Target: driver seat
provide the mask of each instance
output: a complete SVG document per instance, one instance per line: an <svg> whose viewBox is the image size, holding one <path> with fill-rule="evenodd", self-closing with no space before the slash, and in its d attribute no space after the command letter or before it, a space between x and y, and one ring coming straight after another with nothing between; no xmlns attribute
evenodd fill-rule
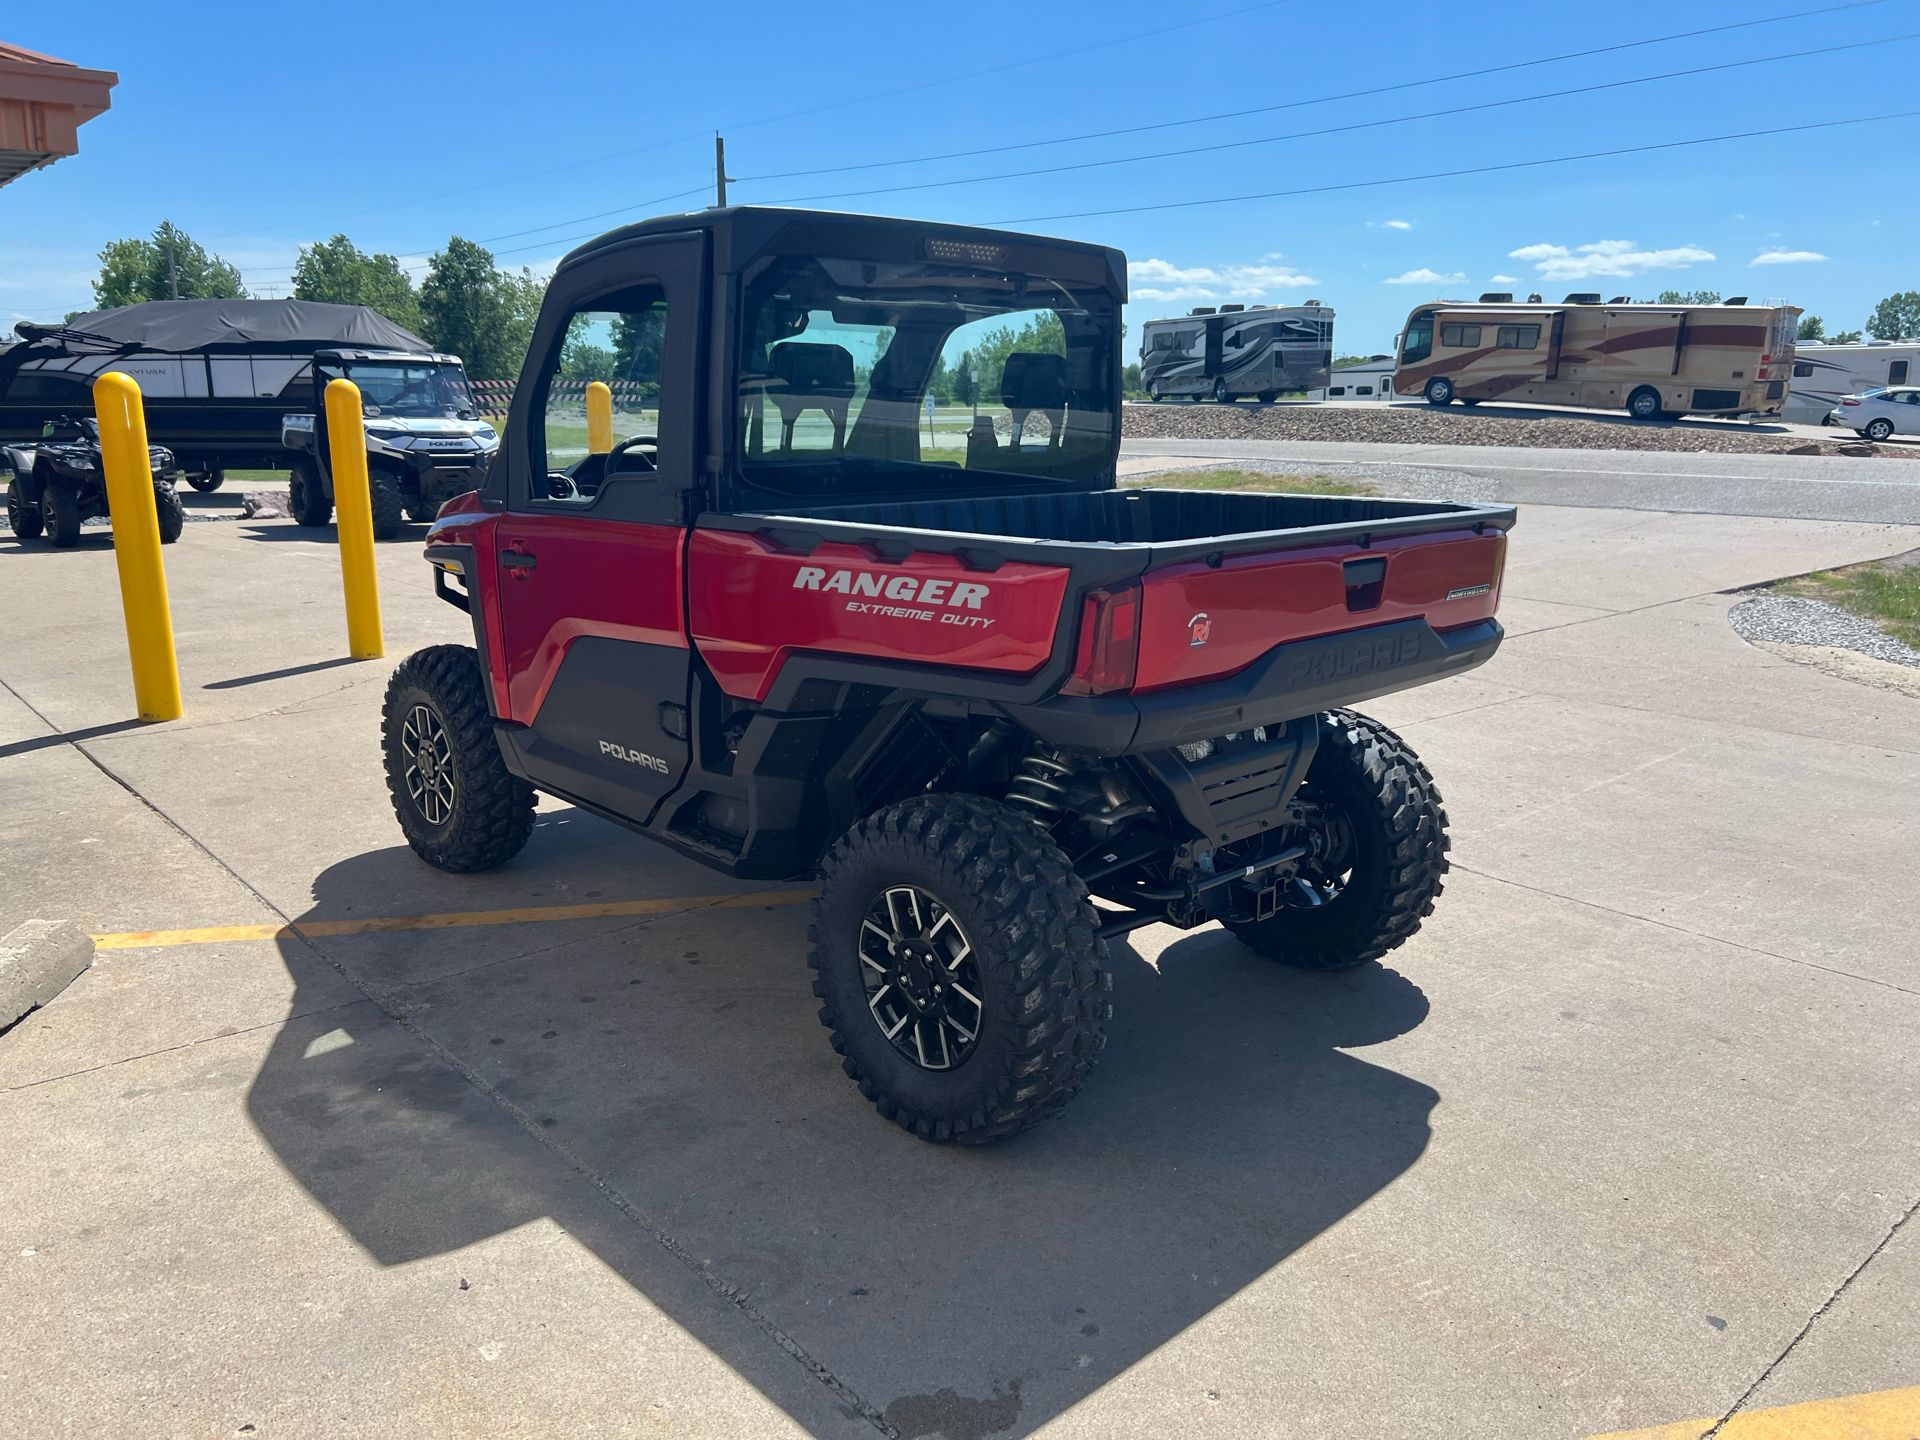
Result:
<svg viewBox="0 0 1920 1440"><path fill-rule="evenodd" d="M773 346L769 356L770 383L767 387L782 420L780 454L791 454L795 422L804 411L817 407L826 414L834 429L834 453L844 449L846 422L855 387L855 369L851 353L839 345L790 341Z"/></svg>
<svg viewBox="0 0 1920 1440"><path fill-rule="evenodd" d="M1037 412L1047 417L1050 426L1049 449L1059 449L1062 443L1068 395L1066 357L1049 352L1013 352L1006 357L1002 374L1001 403L1009 410L1012 425L1011 448L1020 449L1025 424L1030 414Z"/></svg>

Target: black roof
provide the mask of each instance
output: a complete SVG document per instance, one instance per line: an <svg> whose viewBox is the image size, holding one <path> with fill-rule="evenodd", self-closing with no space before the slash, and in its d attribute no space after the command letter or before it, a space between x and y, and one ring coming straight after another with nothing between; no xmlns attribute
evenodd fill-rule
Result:
<svg viewBox="0 0 1920 1440"><path fill-rule="evenodd" d="M43 333L56 344L73 335L69 343L81 348L80 335L119 345L169 352L236 350L277 350L301 353L340 346L428 353L427 341L368 307L295 300L255 300L215 299L147 302L78 315L64 326L17 325L16 331L31 342Z"/></svg>
<svg viewBox="0 0 1920 1440"><path fill-rule="evenodd" d="M1000 248L1012 269L1060 269L1064 257L1071 257L1070 269L1103 271L1108 283L1123 300L1126 292L1125 254L1112 247L1014 232L905 218L764 206L729 206L651 218L610 231L573 249L560 263L561 270L631 240L660 235L706 232L713 237L715 268L735 272L763 253L787 253L886 257L890 250L925 258L925 241L938 239Z"/></svg>

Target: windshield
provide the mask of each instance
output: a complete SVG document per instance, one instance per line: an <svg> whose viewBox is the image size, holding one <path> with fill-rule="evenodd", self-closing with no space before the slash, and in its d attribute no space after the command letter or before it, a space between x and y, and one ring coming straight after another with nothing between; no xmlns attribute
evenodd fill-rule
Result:
<svg viewBox="0 0 1920 1440"><path fill-rule="evenodd" d="M813 257L777 257L764 262L744 281L737 425L743 472L753 485L783 493L833 495L952 491L957 471L977 472L997 485L1014 478L1073 485L1110 473L1115 432L1117 307L1106 291L1077 289L1043 276L923 262L892 263Z"/></svg>
<svg viewBox="0 0 1920 1440"><path fill-rule="evenodd" d="M463 369L457 365L422 363L356 361L344 364L343 373L359 387L367 414L415 418L477 418L478 414ZM322 373L330 378L339 372L325 366Z"/></svg>

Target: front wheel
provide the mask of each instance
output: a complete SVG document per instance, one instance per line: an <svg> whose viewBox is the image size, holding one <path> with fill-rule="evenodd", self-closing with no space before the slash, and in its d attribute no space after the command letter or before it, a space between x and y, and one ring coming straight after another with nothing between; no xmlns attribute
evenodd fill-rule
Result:
<svg viewBox="0 0 1920 1440"><path fill-rule="evenodd" d="M943 794L917 797L881 810L858 824L825 855L810 930L814 990L844 1069L883 1116L928 1141L977 1144L1012 1135L1059 1111L1077 1092L1103 1048L1110 982L1096 913L1066 854L1033 822L981 797Z"/></svg>
<svg viewBox="0 0 1920 1440"><path fill-rule="evenodd" d="M220 489L225 480L224 469L214 468L204 472L192 472L186 474L187 483L198 493L211 493Z"/></svg>
<svg viewBox="0 0 1920 1440"><path fill-rule="evenodd" d="M1299 794L1304 823L1316 850L1282 892L1283 906L1271 919L1228 924L1242 942L1266 957L1304 970L1342 970L1385 955L1416 932L1443 888L1449 844L1446 813L1429 772L1405 741L1377 722L1348 710L1322 714L1320 742Z"/></svg>
<svg viewBox="0 0 1920 1440"><path fill-rule="evenodd" d="M1658 391L1650 387L1643 387L1634 391L1629 397L1626 408L1633 419L1641 421L1653 421L1662 418L1663 412L1661 397Z"/></svg>
<svg viewBox="0 0 1920 1440"><path fill-rule="evenodd" d="M1157 381L1148 386L1148 392L1149 400L1154 403L1159 403L1164 399L1162 390Z"/></svg>
<svg viewBox="0 0 1920 1440"><path fill-rule="evenodd" d="M1224 377L1216 378L1212 393L1213 398L1216 403L1223 404L1232 403L1233 398L1230 392Z"/></svg>
<svg viewBox="0 0 1920 1440"><path fill-rule="evenodd" d="M1883 417L1871 421L1861 433L1868 439L1877 442L1883 442L1889 439L1894 433L1894 427L1891 421Z"/></svg>
<svg viewBox="0 0 1920 1440"><path fill-rule="evenodd" d="M1428 382L1423 393L1429 404L1436 406L1445 406L1453 402L1455 391L1453 383L1445 377L1435 377Z"/></svg>
<svg viewBox="0 0 1920 1440"><path fill-rule="evenodd" d="M395 670L385 693L382 738L387 786L402 832L418 856L438 868L459 873L492 869L513 857L525 844L533 828L534 794L531 786L507 770L494 735L479 658L470 647L443 644L413 653Z"/></svg>
<svg viewBox="0 0 1920 1440"><path fill-rule="evenodd" d="M77 492L71 487L49 481L42 486L41 511L50 543L57 548L70 548L76 546L80 540L82 520Z"/></svg>
<svg viewBox="0 0 1920 1440"><path fill-rule="evenodd" d="M7 511L9 524L16 540L31 540L40 536L44 528L40 504L26 498L25 482L17 474L8 486Z"/></svg>
<svg viewBox="0 0 1920 1440"><path fill-rule="evenodd" d="M174 486L163 481L155 481L154 486L155 503L159 538L162 544L171 544L178 540L184 528L185 518L184 506Z"/></svg>
<svg viewBox="0 0 1920 1440"><path fill-rule="evenodd" d="M404 523L404 501L400 488L392 477L382 472L376 471L369 475L373 535L378 540L394 539L401 534Z"/></svg>

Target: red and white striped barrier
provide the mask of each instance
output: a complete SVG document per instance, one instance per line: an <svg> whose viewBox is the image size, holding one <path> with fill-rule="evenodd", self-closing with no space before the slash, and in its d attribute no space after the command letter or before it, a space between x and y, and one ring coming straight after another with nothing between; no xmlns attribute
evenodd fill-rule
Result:
<svg viewBox="0 0 1920 1440"><path fill-rule="evenodd" d="M481 409L490 414L503 414L510 408L517 384L516 380L470 380L469 384ZM657 402L657 387L637 382L609 381L616 407L629 409L640 408ZM549 400L571 401L577 398L582 405L589 380L561 379L554 381L549 391Z"/></svg>

